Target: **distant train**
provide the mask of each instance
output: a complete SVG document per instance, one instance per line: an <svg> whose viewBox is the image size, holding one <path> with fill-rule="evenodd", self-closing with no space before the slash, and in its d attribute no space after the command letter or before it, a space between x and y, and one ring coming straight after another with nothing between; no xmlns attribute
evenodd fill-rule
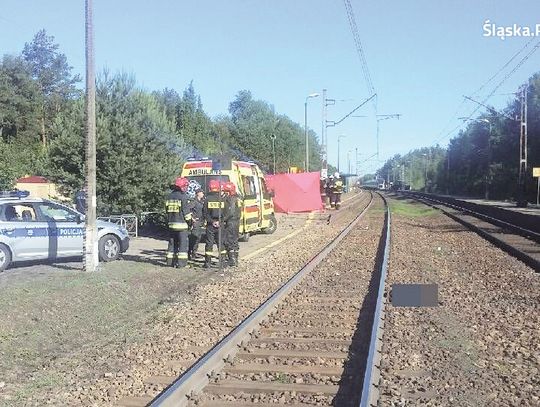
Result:
<svg viewBox="0 0 540 407"><path fill-rule="evenodd" d="M397 181L388 183L383 179L375 179L367 181L363 181L361 187L367 189L391 190L410 190L410 185L405 183L401 181Z"/></svg>

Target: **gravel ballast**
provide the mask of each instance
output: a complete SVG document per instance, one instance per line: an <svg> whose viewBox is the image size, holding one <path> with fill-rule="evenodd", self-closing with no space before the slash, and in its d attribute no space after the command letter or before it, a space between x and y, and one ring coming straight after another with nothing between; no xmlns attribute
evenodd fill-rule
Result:
<svg viewBox="0 0 540 407"><path fill-rule="evenodd" d="M394 283L437 283L439 291L439 306L431 308L400 308L387 304L383 348L381 391L381 406L407 406L411 405L434 406L536 406L540 404L540 322L539 275L524 264L489 243L478 235L436 211L426 209L425 205L401 200L392 200L392 244L386 290Z"/></svg>
<svg viewBox="0 0 540 407"><path fill-rule="evenodd" d="M273 247L256 257L241 262L240 267L222 276L215 272L211 279L196 285L177 296L171 296L166 302L162 302L155 317L141 334L145 340L120 346L116 344L88 351L74 365L61 357L47 366L47 370L53 372L62 378L63 386L50 386L48 391L35 392L32 398L22 403L11 400L10 405L68 405L101 406L116 405L127 396L144 397L153 397L169 383L157 378L177 376L255 308L258 304L295 272L345 227L367 203L367 194L350 201L339 211L333 211L315 218L307 228L293 238Z"/></svg>

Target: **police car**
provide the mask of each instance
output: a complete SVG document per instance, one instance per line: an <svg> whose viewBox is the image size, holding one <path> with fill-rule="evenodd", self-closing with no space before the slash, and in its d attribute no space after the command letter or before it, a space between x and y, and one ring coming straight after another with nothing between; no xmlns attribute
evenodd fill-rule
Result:
<svg viewBox="0 0 540 407"><path fill-rule="evenodd" d="M83 256L84 215L69 207L50 200L36 198L28 198L28 191L20 191L4 192L0 191L0 272L6 269L12 262L33 260L54 259ZM127 250L129 246L129 237L126 229L113 223L97 220L99 257L103 261L111 261L117 259L119 255Z"/></svg>

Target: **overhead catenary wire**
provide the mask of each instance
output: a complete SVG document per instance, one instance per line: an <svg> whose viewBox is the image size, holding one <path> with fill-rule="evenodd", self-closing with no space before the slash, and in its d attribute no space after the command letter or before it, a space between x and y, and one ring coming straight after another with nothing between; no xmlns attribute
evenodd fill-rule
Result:
<svg viewBox="0 0 540 407"><path fill-rule="evenodd" d="M373 95L376 93L371 78L362 44L357 26L355 17L353 9L349 0L344 0L344 3L346 10L349 23L353 37L358 55L359 56L362 70L368 93L368 95Z"/></svg>
<svg viewBox="0 0 540 407"><path fill-rule="evenodd" d="M470 94L473 95L477 95L493 80L503 71L508 67L513 60L527 48L534 41L534 37L533 37L503 65L497 72L493 75L483 84L474 92Z"/></svg>
<svg viewBox="0 0 540 407"><path fill-rule="evenodd" d="M471 113L467 115L465 120L461 123L448 132L443 136L435 140L432 145L436 144L452 135L455 131L459 129L479 111L482 106L487 104L488 101L507 80L540 48L540 40L535 45L516 65L512 70L508 72L489 94L481 101L483 102L477 104ZM503 66L507 67L511 61L515 59L516 55L514 55L509 62L508 62ZM528 47L523 47L518 53L519 55L522 51ZM497 72L499 73L505 68L502 68ZM492 80L491 77L486 84ZM529 46L528 45L531 41L525 45ZM481 89L484 87L482 85Z"/></svg>
<svg viewBox="0 0 540 407"><path fill-rule="evenodd" d="M494 74L475 91L470 94L473 95L477 95L490 83L514 61L517 56L521 54L524 50L528 48L530 44L534 41L534 37L522 47ZM466 99L462 99L453 115L444 127L439 133L437 141L432 144L435 144L449 135L442 137L440 136L444 134L458 116L461 109L467 103ZM461 126L461 124L450 131L450 135L452 133Z"/></svg>

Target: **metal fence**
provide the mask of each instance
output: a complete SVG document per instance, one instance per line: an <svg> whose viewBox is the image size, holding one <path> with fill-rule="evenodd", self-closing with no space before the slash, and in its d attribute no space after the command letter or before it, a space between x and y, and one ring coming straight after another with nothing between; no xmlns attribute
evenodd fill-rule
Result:
<svg viewBox="0 0 540 407"><path fill-rule="evenodd" d="M129 235L133 237L138 237L138 219L136 215L128 214L123 214L121 215L114 215L103 217L98 217L99 220L110 222L125 227Z"/></svg>

